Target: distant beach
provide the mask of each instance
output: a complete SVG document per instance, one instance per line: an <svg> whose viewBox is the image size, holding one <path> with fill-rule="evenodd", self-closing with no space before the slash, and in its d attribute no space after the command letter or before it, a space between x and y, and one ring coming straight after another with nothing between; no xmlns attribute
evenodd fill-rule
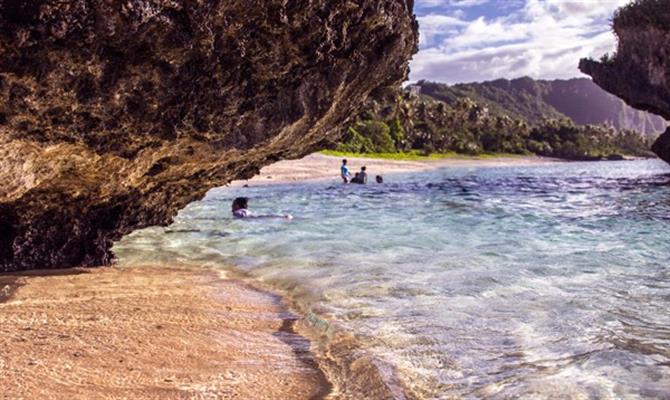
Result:
<svg viewBox="0 0 670 400"><path fill-rule="evenodd" d="M481 157L458 156L442 158L430 158L415 160L401 160L360 157L348 157L350 170L355 173L363 165L368 167L369 176L425 171L445 167L485 167L508 166L523 166L567 162L559 159L534 156L491 156ZM233 182L230 186L242 186L246 184L253 186L276 183L288 183L302 181L339 180L339 167L343 157L315 153L298 160L284 160L263 168L258 175L247 181L242 180Z"/></svg>

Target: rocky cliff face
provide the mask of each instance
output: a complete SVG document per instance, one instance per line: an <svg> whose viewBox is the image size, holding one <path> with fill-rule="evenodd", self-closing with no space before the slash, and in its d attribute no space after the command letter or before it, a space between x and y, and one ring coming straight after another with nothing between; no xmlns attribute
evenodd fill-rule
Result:
<svg viewBox="0 0 670 400"><path fill-rule="evenodd" d="M266 0L258 2L243 0L0 0L0 271L109 264L111 242L135 229L170 222L180 208L202 197L211 188L239 178L249 178L263 166L283 158L300 157L340 132L340 127L372 89L401 81L406 76L408 59L416 50L417 26L412 14L413 0Z"/></svg>
<svg viewBox="0 0 670 400"><path fill-rule="evenodd" d="M617 11L614 20L614 30L619 40L616 55L612 58L605 57L599 62L586 59L580 61L580 70L593 77L594 82L606 90L618 96L633 107L658 114L670 121L670 0L638 0ZM670 163L670 127L656 142L653 149L661 158Z"/></svg>

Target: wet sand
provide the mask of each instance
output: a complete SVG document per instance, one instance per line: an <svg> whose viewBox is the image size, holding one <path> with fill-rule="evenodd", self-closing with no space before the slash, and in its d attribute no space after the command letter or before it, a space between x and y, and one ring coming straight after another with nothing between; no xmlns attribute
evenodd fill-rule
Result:
<svg viewBox="0 0 670 400"><path fill-rule="evenodd" d="M348 165L352 174L358 171L365 164L370 179L374 179L374 175L383 175L423 171L446 167L480 167L537 165L564 162L566 160L534 156L495 157L487 158L481 158L464 156L460 158L431 159L415 161L404 161L356 157L348 159ZM287 160L278 162L262 169L259 175L247 181L236 181L231 184L233 186L273 184L307 181L331 180L341 182L339 171L342 158L315 153L298 160Z"/></svg>
<svg viewBox="0 0 670 400"><path fill-rule="evenodd" d="M330 385L311 354L309 341L292 330L296 319L278 296L223 277L211 270L193 270L163 267L115 267L86 270L71 270L52 273L42 272L20 275L0 275L0 394L6 399L54 399L131 398L154 399L213 398L232 399L319 399L330 393Z"/></svg>

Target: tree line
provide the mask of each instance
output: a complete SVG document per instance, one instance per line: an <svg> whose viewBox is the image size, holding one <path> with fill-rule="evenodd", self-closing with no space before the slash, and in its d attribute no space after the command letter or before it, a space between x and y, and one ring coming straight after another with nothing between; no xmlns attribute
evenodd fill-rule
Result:
<svg viewBox="0 0 670 400"><path fill-rule="evenodd" d="M650 150L652 139L632 130L617 130L607 125L576 125L569 119L548 118L532 124L524 120L494 113L465 96L450 104L423 96L418 96L404 90L400 92L386 88L385 92L375 94L374 99L368 101L366 108L346 129L341 140L336 146L336 150L357 153L391 153L417 150L424 154L453 152L471 155L489 153L534 154L544 156L578 160L615 159L628 155L633 156L653 156Z"/></svg>

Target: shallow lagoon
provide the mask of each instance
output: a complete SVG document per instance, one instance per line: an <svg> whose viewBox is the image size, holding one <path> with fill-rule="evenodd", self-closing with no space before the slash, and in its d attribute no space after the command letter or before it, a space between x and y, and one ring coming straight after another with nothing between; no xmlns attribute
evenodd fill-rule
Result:
<svg viewBox="0 0 670 400"><path fill-rule="evenodd" d="M160 263L235 267L255 278L285 290L308 313L314 313L355 334L364 351L394 372L406 386L426 398L509 398L519 396L537 398L670 398L670 168L659 160L642 161L556 164L526 167L450 168L417 174L387 176L384 185L348 186L332 182L212 190L204 200L185 208L171 227L144 229L125 238L114 248L122 264ZM250 197L252 209L260 213L292 213L295 220L231 220L230 200L241 195Z"/></svg>

